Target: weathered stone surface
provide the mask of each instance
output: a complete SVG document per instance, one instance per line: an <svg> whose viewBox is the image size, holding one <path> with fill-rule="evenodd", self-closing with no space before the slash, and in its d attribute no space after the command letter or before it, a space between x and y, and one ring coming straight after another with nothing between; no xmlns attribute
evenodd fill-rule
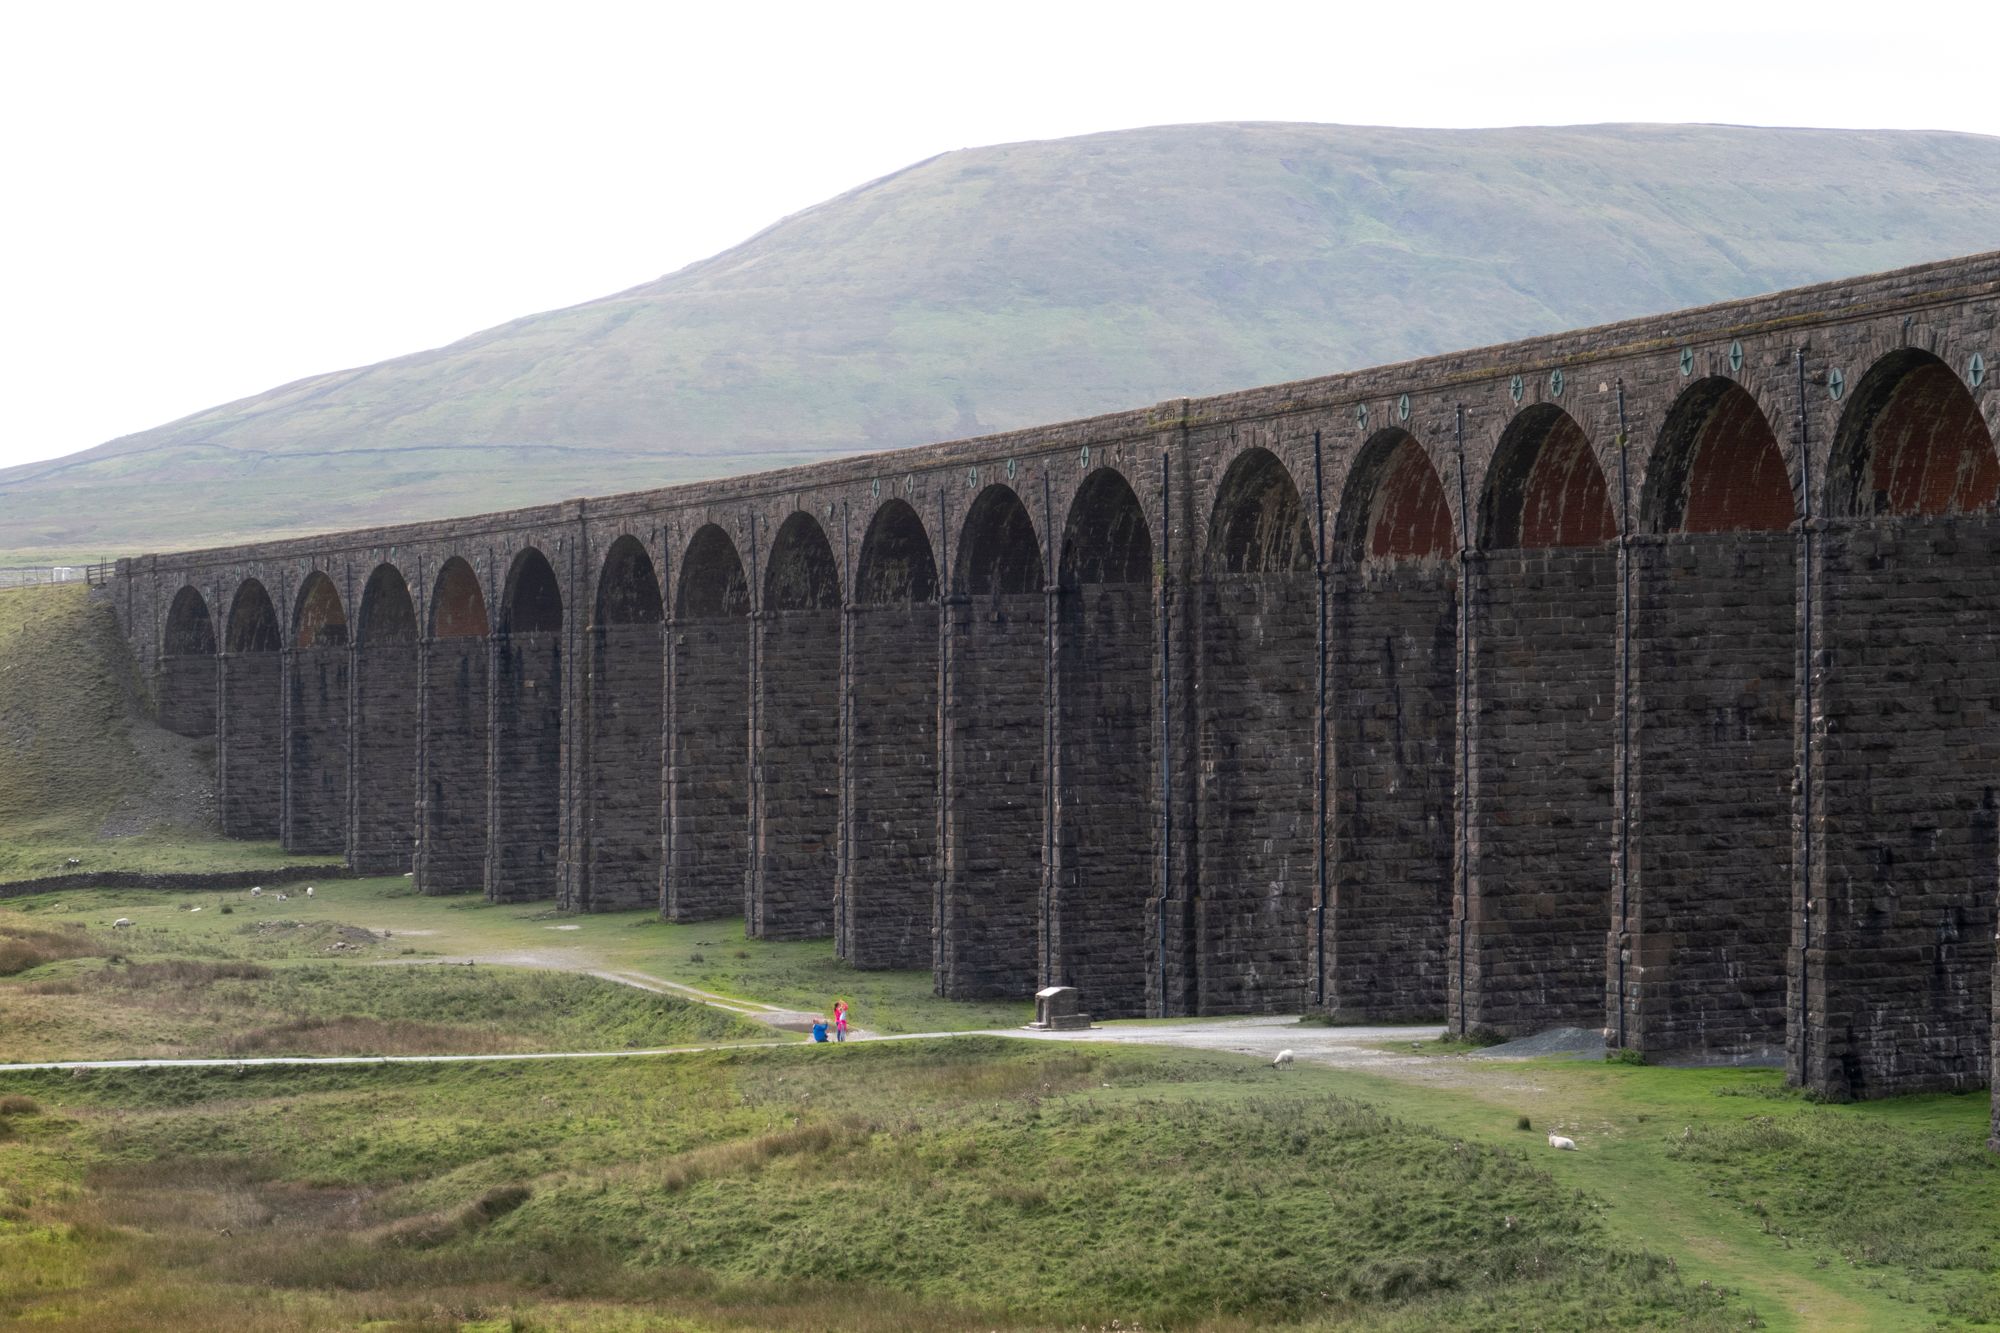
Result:
<svg viewBox="0 0 2000 1333"><path fill-rule="evenodd" d="M282 839L286 852L343 854L346 850L350 703L348 696L350 653L345 645L290 649L282 654L285 686L285 741Z"/></svg>
<svg viewBox="0 0 2000 1333"><path fill-rule="evenodd" d="M673 647L671 701L672 768L670 774L669 855L665 914L681 921L733 916L743 912L748 861L748 619L737 616L676 621L669 630Z"/></svg>
<svg viewBox="0 0 2000 1333"><path fill-rule="evenodd" d="M223 655L218 658L218 799L223 830L228 837L261 840L279 839L283 762L281 654L274 650Z"/></svg>
<svg viewBox="0 0 2000 1333"><path fill-rule="evenodd" d="M488 694L490 649L485 636L426 639L423 643L424 685L417 844L414 875L419 892L430 894L478 891L484 888L488 834L489 710Z"/></svg>
<svg viewBox="0 0 2000 1333"><path fill-rule="evenodd" d="M847 779L851 790L846 878L836 912L840 954L857 968L917 968L931 965L934 899L938 885L937 839L938 607L934 601L910 605L857 607L849 617L852 659L848 682L853 740Z"/></svg>
<svg viewBox="0 0 2000 1333"><path fill-rule="evenodd" d="M589 780L591 801L588 832L587 890L579 906L594 911L657 906L662 894L663 799L664 647L660 623L600 625L591 631Z"/></svg>
<svg viewBox="0 0 2000 1333"><path fill-rule="evenodd" d="M492 747L488 799L485 893L490 901L507 902L555 897L562 804L561 744L563 703L561 633L552 631L491 635L490 706Z"/></svg>

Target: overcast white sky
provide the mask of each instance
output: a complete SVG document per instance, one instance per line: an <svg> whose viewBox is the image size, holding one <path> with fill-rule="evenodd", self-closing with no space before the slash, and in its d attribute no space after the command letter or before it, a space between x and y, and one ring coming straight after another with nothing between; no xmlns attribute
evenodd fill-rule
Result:
<svg viewBox="0 0 2000 1333"><path fill-rule="evenodd" d="M928 155L959 147L1163 123L1250 119L1449 126L1648 120L2000 131L2000 100L1992 92L1993 11L1969 4L1471 4L1041 4L513 4L91 3L26 0L0 8L0 467L70 452L302 376L435 346L507 319L633 286L731 245L781 216Z"/></svg>

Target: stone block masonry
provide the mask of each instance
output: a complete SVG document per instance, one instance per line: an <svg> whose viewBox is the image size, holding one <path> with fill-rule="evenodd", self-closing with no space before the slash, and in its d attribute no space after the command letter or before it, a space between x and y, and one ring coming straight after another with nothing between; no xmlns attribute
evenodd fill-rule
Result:
<svg viewBox="0 0 2000 1333"><path fill-rule="evenodd" d="M419 764L418 829L414 877L420 893L435 894L480 891L484 889L488 831L489 717L488 686L490 665L485 637L428 638L422 643L424 673Z"/></svg>
<svg viewBox="0 0 2000 1333"><path fill-rule="evenodd" d="M283 845L289 853L340 853L346 850L348 727L350 654L345 645L289 649L282 654L285 714L284 730Z"/></svg>
<svg viewBox="0 0 2000 1333"><path fill-rule="evenodd" d="M121 561L110 593L171 727L215 736L222 817L229 834L339 850L362 869L414 862L419 887L590 909L648 904L681 921L742 915L753 934L819 938L854 967L929 966L943 994L1026 997L1042 984L1073 984L1091 1014L1288 1012L1315 1005L1340 1018L1420 1017L1513 1034L1572 1024L1659 1058L1731 1058L1783 1049L1792 1079L1837 1098L1990 1082L2000 868L2000 470L1991 366L2000 355L2000 255L1986 255L1544 338L885 455L462 519Z"/></svg>

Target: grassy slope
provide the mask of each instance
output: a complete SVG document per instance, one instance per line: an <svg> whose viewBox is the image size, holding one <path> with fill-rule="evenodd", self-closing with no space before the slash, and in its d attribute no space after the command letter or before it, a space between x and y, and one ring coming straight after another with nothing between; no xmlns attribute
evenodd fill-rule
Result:
<svg viewBox="0 0 2000 1333"><path fill-rule="evenodd" d="M401 877L322 884L312 901L295 894L284 904L238 892L162 894L139 890L49 894L15 900L0 907L0 922L47 930L79 925L103 935L112 920L125 915L136 924L116 937L116 947L137 960L177 957L268 962L275 958L324 957L328 931L341 924L389 934L388 940L359 956L400 958L408 948L420 956L507 959L527 966L634 973L681 982L712 993L810 1012L829 1012L836 997L849 1000L856 1025L884 1033L961 1030L1022 1024L1033 1016L1026 1002L953 1002L935 997L928 971L856 971L835 959L829 941L773 942L745 940L740 920L676 925L644 910L579 916L559 915L543 905L489 904L475 897L420 898ZM134 1055L138 1049L97 1044L89 1054ZM259 928L293 921L304 923L304 933Z"/></svg>
<svg viewBox="0 0 2000 1333"><path fill-rule="evenodd" d="M1172 1053L1012 1046L987 1040L704 1056L558 1070L528 1067L309 1073L277 1079L256 1072L7 1079L4 1091L37 1105L9 1116L7 1222L0 1222L0 1317L16 1311L75 1324L189 1325L227 1308L234 1328L324 1328L442 1308L459 1318L515 1314L523 1327L651 1327L640 1315L704 1326L901 1328L1161 1324L1432 1326L1742 1326L1745 1309L1613 1239L1591 1204L1515 1153L1459 1143L1340 1097L1337 1078L1309 1071L1281 1085L1246 1061Z"/></svg>
<svg viewBox="0 0 2000 1333"><path fill-rule="evenodd" d="M1259 1066L1158 1053L1135 1083L983 1047L981 1073L956 1069L961 1056L926 1046L903 1063L697 1064L645 1073L574 1068L552 1082L526 1068L483 1082L338 1081L294 1095L278 1084L119 1080L107 1105L92 1112L95 1085L19 1084L37 1097L134 1131L117 1104L187 1097L167 1166L140 1177L199 1193L198 1215L329 1182L326 1153L355 1152L411 1189L371 1199L362 1233L410 1210L452 1213L494 1188L526 1183L536 1200L504 1228L409 1259L398 1271L411 1284L470 1282L469 1304L488 1311L548 1300L497 1278L555 1235L589 1234L609 1248L577 1259L576 1297L661 1300L715 1323L899 1326L927 1301L1028 1305L1063 1319L1244 1309L1172 1262L1207 1242L1174 1238L1185 1220L1238 1239L1213 1257L1240 1292L1324 1291L1368 1318L1420 1328L1446 1319L1486 1326L1588 1326L1596 1300L1634 1318L1689 1314L1651 1251L1699 1283L1732 1289L1733 1327L1747 1305L1772 1327L1882 1329L2000 1318L2000 1159L1985 1151L1986 1098L1938 1095L1836 1108L1786 1094L1774 1073L1548 1062L1497 1065L1441 1055L1389 1078L1318 1070L1276 1085ZM394 926L395 935L361 961L409 947L531 956L572 967L609 961L683 981L703 980L720 941L728 975L806 990L818 983L806 946L734 941L718 926L672 927L604 916L565 922L534 910L408 895L397 880L333 885L325 897L217 911L222 896L105 891L24 900L6 922L48 931L129 914L139 923L114 941L137 958L258 958L276 974L303 967L296 994L323 1008L372 994L383 971L323 953L333 921ZM1473 1284L1426 1247L1466 1245L1465 1225L1512 1211L1501 1176L1462 1180L1403 1137L1389 1161L1327 1163L1332 1141L1375 1132L1343 1111L1303 1144L1288 1138L1323 1093L1358 1099L1412 1125L1487 1148L1527 1150L1560 1187L1570 1228L1593 1247L1581 1289L1569 1255L1549 1289ZM278 1180L242 1181L241 1096L279 1122L309 1112L337 1145L377 1134L388 1147L276 1152ZM88 959L50 962L0 984L0 1031L46 1021L80 1041L108 998L85 990L25 1023L19 989L100 966ZM984 1012L923 997L921 974L884 974L884 1009L933 1026L968 1026ZM644 1133L676 1136L670 1149L637 1142L608 1103L640 1095L658 1106ZM596 1016L565 1015L566 1035L601 1049L623 1034ZM487 1097L522 1099L532 1128L483 1127ZM364 1013L420 1016L439 996L377 994ZM209 1253L187 1299L210 1299L232 1270ZM102 1209L137 1209L117 1173L95 1178ZM860 1276L903 1293L878 1309L850 1284ZM925 1121L915 1139L882 1128L882 1108ZM1554 1128L1579 1139L1580 1153L1546 1154L1539 1135ZM1340 1197L1331 1204L1293 1194L1303 1154L1306 1178ZM1274 1091L1310 1094L1301 1112L1252 1104ZM72 1265L127 1263L91 1240ZM306 1286L351 1285L322 1267L294 1274ZM1125 1056L1092 1048L1075 1056L1115 1071ZM779 1290L710 1289L714 1281L780 1281ZM540 1316L564 1326L589 1320L568 1304ZM1447 1272L1459 1285L1408 1305ZM408 1170L397 1144L422 1150L423 1170ZM439 968L437 985L490 969ZM105 1148L63 1139L87 1164ZM150 1159L143 1134L122 1155ZM170 1254L193 1241L154 1238Z"/></svg>
<svg viewBox="0 0 2000 1333"><path fill-rule="evenodd" d="M64 872L72 855L88 870L217 871L275 865L290 860L273 844L222 840L215 829L179 819L150 822L146 811L186 810L197 804L169 786L175 779L135 740L140 686L110 606L78 583L0 591L0 881ZM104 838L106 820L137 811L138 832L126 837ZM157 733L151 738L164 747L179 741Z"/></svg>
<svg viewBox="0 0 2000 1333"><path fill-rule="evenodd" d="M2000 140L1952 134L1643 126L1467 131L1243 124L1167 127L947 153L784 220L731 251L625 293L516 321L439 350L309 379L62 460L0 472L0 558L162 549L604 493L858 449L895 447L1393 360L1987 249L2000 228Z"/></svg>

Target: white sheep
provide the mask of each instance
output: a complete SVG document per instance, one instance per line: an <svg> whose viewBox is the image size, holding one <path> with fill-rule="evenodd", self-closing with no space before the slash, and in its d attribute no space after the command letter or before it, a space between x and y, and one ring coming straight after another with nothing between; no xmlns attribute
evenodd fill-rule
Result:
<svg viewBox="0 0 2000 1333"><path fill-rule="evenodd" d="M313 898L315 890L313 885L308 885L305 889L305 894L307 898Z"/></svg>
<svg viewBox="0 0 2000 1333"><path fill-rule="evenodd" d="M260 897L263 892L261 886L253 886L249 891L251 897Z"/></svg>
<svg viewBox="0 0 2000 1333"><path fill-rule="evenodd" d="M1294 1062L1294 1052L1288 1048L1280 1051L1272 1062L1272 1068L1290 1068Z"/></svg>
<svg viewBox="0 0 2000 1333"><path fill-rule="evenodd" d="M289 897L290 896L281 891L275 894L276 901L283 902L288 901Z"/></svg>
<svg viewBox="0 0 2000 1333"><path fill-rule="evenodd" d="M130 928L133 924L132 919L125 917L120 917L113 922L114 929L121 929Z"/></svg>
<svg viewBox="0 0 2000 1333"><path fill-rule="evenodd" d="M1570 1151L1575 1151L1577 1146L1574 1140L1568 1137L1552 1133L1548 1137L1549 1145L1554 1149Z"/></svg>

